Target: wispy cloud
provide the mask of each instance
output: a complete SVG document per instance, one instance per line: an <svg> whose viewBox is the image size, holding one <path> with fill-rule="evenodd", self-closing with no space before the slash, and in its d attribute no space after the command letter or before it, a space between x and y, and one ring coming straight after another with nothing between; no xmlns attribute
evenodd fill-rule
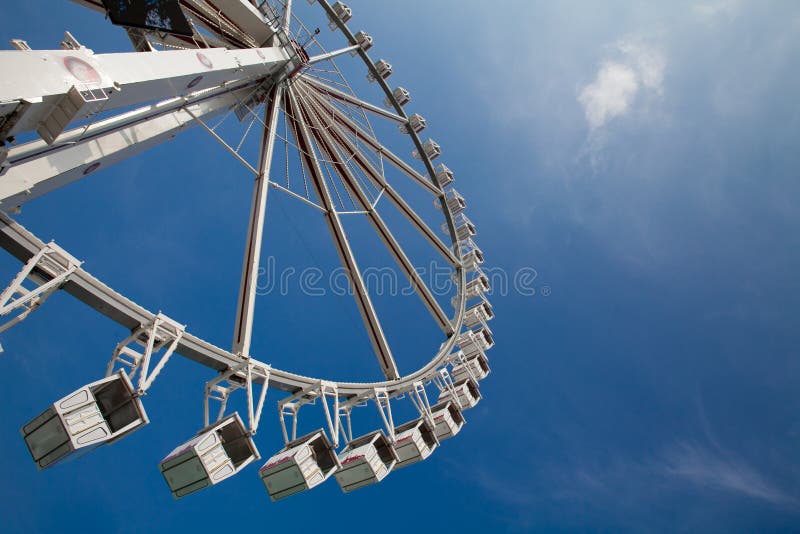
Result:
<svg viewBox="0 0 800 534"><path fill-rule="evenodd" d="M594 80L582 88L577 98L579 103L583 106L586 119L593 130L598 129L614 118L628 113L640 91L647 91L657 95L663 94L663 84L666 61L662 52L637 37L620 40L614 47L614 54L617 58L608 58L602 61Z"/></svg>
<svg viewBox="0 0 800 534"><path fill-rule="evenodd" d="M800 503L796 498L784 492L752 466L743 460L722 451L717 451L689 442L678 442L664 453L659 471L666 476L681 479L703 487L731 492L768 502L775 505L796 508Z"/></svg>

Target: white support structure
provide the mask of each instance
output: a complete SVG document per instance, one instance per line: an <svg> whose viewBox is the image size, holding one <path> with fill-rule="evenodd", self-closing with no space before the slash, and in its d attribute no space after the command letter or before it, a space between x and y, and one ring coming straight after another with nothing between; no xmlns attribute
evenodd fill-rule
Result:
<svg viewBox="0 0 800 534"><path fill-rule="evenodd" d="M318 398L321 402L325 418L334 448L338 448L341 426L339 415L340 411L338 388L337 383L326 381L319 381L314 385L306 388L291 396L280 401L279 406L280 423L285 443L289 443L297 439L297 434L299 411L306 404L316 404ZM291 421L291 434L287 428L286 420L287 416ZM333 405L329 405L329 399Z"/></svg>
<svg viewBox="0 0 800 534"><path fill-rule="evenodd" d="M215 116L230 108L255 90L252 82L211 91L194 93L186 97L174 98L128 112L116 117L99 121L87 127L80 127L62 134L57 145L49 146L43 141L34 141L10 149L8 157L8 167L0 178L0 209L10 210L53 190L88 176L99 169L104 168L172 138L184 129L195 124L197 118L207 118Z"/></svg>
<svg viewBox="0 0 800 534"><path fill-rule="evenodd" d="M232 352L249 358L252 335L252 329L258 281L258 276L268 193L271 164L273 157L280 107L283 92L280 86L276 86L267 96L268 100L265 111L265 123L259 149L259 165L256 175L250 213L236 317L232 348Z"/></svg>
<svg viewBox="0 0 800 534"><path fill-rule="evenodd" d="M281 47L242 50L212 49L171 51L152 54L132 53L94 54L90 49L33 51L0 51L0 72L25 72L27 76L4 79L0 86L0 102L16 105L4 110L0 140L37 128L48 143L53 143L70 122L87 114L115 109L218 87L242 80L264 78L286 67L290 59Z"/></svg>
<svg viewBox="0 0 800 534"><path fill-rule="evenodd" d="M271 372L271 366L247 359L240 365L230 368L212 380L206 383L204 401L204 424L207 428L211 423L210 412L210 402L214 400L220 403L215 421L221 420L224 416L227 407L227 403L231 393L244 387L247 398L248 420L248 430L251 435L256 434L261 418ZM261 384L257 400L254 396L257 383Z"/></svg>
<svg viewBox="0 0 800 534"><path fill-rule="evenodd" d="M392 255L407 278L444 333L448 335L453 334L453 328L448 317L441 308L436 299L378 212L372 208L370 201L359 184L358 179L354 176L340 152L336 150L332 137L326 133L322 115L317 107L316 113L311 114L312 125L316 127L318 132L317 145L325 158L333 164L346 188L351 192L357 207L364 211L373 228Z"/></svg>
<svg viewBox="0 0 800 534"><path fill-rule="evenodd" d="M286 101L289 121L292 125L296 141L301 153L301 159L320 202L326 209L326 222L338 254L353 291L354 297L375 353L385 377L389 380L398 379L400 375L365 284L342 223L338 214L326 179L309 132L309 128L294 87L289 87Z"/></svg>
<svg viewBox="0 0 800 534"><path fill-rule="evenodd" d="M82 263L52 241L26 262L22 269L7 288L0 295L0 316L5 316L13 312L19 312L16 316L0 325L0 333L23 320L39 307L53 292L60 288ZM25 288L24 283L28 280L32 281L38 285L32 288Z"/></svg>
<svg viewBox="0 0 800 534"><path fill-rule="evenodd" d="M87 385L54 404L21 430L36 464L43 468L98 445L116 440L148 423L141 400L173 354L181 354L218 373L206 384L203 411L205 427L162 459L160 468L174 496L179 498L229 478L260 457L254 442L269 387L291 393L277 404L285 446L258 470L272 501L315 487L334 475L345 493L380 481L394 469L421 461L464 426L463 412L481 400L477 382L490 373L485 352L495 343L486 324L494 314L484 295L489 289L481 252L471 239L476 229L465 215L466 201L452 188L453 173L443 165L432 167L441 150L437 142L418 138L428 124L420 114L408 115L403 108L412 98L406 89L386 85L393 67L384 60L374 63L367 54L374 42L366 32L353 33L346 25L353 13L344 3L315 0L349 45L328 53L293 12L293 0L179 0L194 35L176 35L145 29L125 29L137 52L128 54L96 54L67 33L60 50L34 51L22 41L14 42L15 51L0 52L0 70L23 73L0 81L0 246L27 265L0 298L0 315L21 312L0 330L24 319L56 289L63 289L132 332L114 350L105 378ZM201 124L256 176L231 351L185 332L185 327L126 298L81 269L80 263L53 244L46 245L7 216L29 201L169 139L193 124ZM250 357L256 283L268 187L272 185L321 210L354 294L364 325L386 380L371 382L332 382L281 371ZM365 214L447 336L429 362L407 374L400 374L339 215ZM451 264L457 288L452 319L444 312L375 208L384 195ZM386 161L428 190L445 219L446 246L384 177ZM385 97L387 111L357 97L333 60L348 53L361 59ZM207 119L222 114L251 119L238 147L229 146ZM384 428L353 439L352 409L376 402ZM419 172L377 140L375 131L409 140L425 171ZM304 405L322 403L325 425L298 438L299 412ZM286 139L286 188L271 178L271 161L276 139ZM255 124L263 126L258 164L251 164L238 152ZM391 402L408 394L420 417L395 427ZM238 413L226 415L230 394L246 389L247 426ZM326 60L342 79L346 92L314 79ZM300 162L307 197L290 190L289 162ZM15 133L38 131L42 139L15 146ZM72 0L81 5L105 13L101 0ZM405 137L383 124L372 130L374 117L396 123ZM438 403L432 407L426 389L433 381L439 390ZM288 133L280 136L276 125L283 110ZM107 118L110 110L144 106ZM252 111L266 101L263 121ZM319 46L321 53L311 58L306 46ZM346 208L339 194L343 190L354 208ZM39 285L33 289L21 288L26 279ZM219 402L219 410L210 414L210 401ZM336 455L342 438L345 450Z"/></svg>
<svg viewBox="0 0 800 534"><path fill-rule="evenodd" d="M432 420L431 407L424 384L420 381L417 381L413 383L412 389L408 393L411 400L421 417L422 417L431 422Z"/></svg>
<svg viewBox="0 0 800 534"><path fill-rule="evenodd" d="M389 394L386 388L374 388L374 400L377 406L383 422L386 429L387 435L392 443L396 442L395 430L391 407Z"/></svg>
<svg viewBox="0 0 800 534"><path fill-rule="evenodd" d="M129 368L129 375L132 380L138 371L137 393L141 395L145 393L173 354L184 333L185 326L178 323L159 312L151 323L142 325L132 331L131 335L126 338L118 344L107 367L106 376L112 376L118 364ZM159 353L163 348L164 352L151 372L150 366L153 356Z"/></svg>

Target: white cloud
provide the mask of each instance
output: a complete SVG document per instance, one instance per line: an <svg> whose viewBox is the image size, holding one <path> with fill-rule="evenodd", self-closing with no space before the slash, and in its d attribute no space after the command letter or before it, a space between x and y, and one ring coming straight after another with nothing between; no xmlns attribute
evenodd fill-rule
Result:
<svg viewBox="0 0 800 534"><path fill-rule="evenodd" d="M674 477L681 478L698 485L710 488L738 493L749 497L766 501L775 505L797 507L799 503L797 499L778 488L750 465L721 451L718 453L704 447L682 442L666 452L663 459L663 474Z"/></svg>
<svg viewBox="0 0 800 534"><path fill-rule="evenodd" d="M623 39L615 45L616 52L622 57L618 59L607 59L602 62L594 80L583 88L578 96L579 103L583 106L587 121L593 130L604 126L609 120L628 113L632 106L638 93L644 90L660 96L663 92L663 84L666 62L662 53L639 39Z"/></svg>
<svg viewBox="0 0 800 534"><path fill-rule="evenodd" d="M606 62L601 67L594 82L586 86L581 92L578 99L584 108L587 120L592 128L597 128L602 126L610 119L623 114L627 112L631 102L638 90L638 83L635 71L626 65L614 62Z"/></svg>

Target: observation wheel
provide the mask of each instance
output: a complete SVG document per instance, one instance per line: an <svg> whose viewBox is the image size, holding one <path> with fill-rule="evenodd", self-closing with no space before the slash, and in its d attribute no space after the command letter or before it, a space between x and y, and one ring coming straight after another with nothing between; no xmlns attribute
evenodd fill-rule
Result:
<svg viewBox="0 0 800 534"><path fill-rule="evenodd" d="M34 463L42 470L94 447L120 439L149 423L142 398L174 354L211 368L203 405L205 426L163 458L159 467L172 494L179 498L227 479L261 458L255 440L268 389L286 392L277 404L284 445L257 470L272 501L315 487L333 476L345 493L383 480L392 470L424 460L445 440L458 434L465 422L464 412L481 401L479 384L490 372L486 352L495 344L487 322L493 318L488 277L482 272L483 254L473 239L477 231L465 214L466 200L453 188L454 173L438 160L443 153L437 141L422 135L428 125L422 114L406 112L412 96L404 87L391 85L394 67L385 59L372 60L373 37L348 25L354 14L345 3L309 0L307 6L293 5L292 0L72 0L106 16L128 34L135 53L93 53L68 32L59 50L32 50L24 40L11 41L15 50L0 52L0 68L7 78L0 85L0 245L24 265L0 297L1 332L21 322L60 289L131 331L111 352L104 376L59 399L21 429ZM167 141L193 125L206 132L253 177L254 183L231 350L216 347L167 314L151 312L90 274L79 260L54 242L45 243L11 218L27 203ZM384 379L377 381L341 381L303 376L302 369L280 370L251 352L262 245L269 193L283 195L323 218L357 308L364 329ZM411 371L396 362L343 221L348 217L362 217L369 224L441 332L441 345L431 347L428 362ZM431 290L384 215L384 209L393 209L447 267L454 287L448 303ZM365 409L377 410L382 428L354 436L350 419ZM439 221L431 221L404 191L399 180L412 184L435 208ZM411 399L416 416L396 425L391 407L402 399ZM320 422L318 429L298 437L300 410ZM226 413L232 394L243 398L247 414ZM298 16L302 9L316 14L320 20ZM370 91L361 93L353 75ZM340 44L324 44L332 34Z"/></svg>

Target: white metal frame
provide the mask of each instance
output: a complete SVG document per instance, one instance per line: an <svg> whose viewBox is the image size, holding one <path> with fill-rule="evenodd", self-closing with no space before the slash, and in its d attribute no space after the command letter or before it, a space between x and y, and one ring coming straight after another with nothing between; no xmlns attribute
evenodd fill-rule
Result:
<svg viewBox="0 0 800 534"><path fill-rule="evenodd" d="M37 94L25 76L6 86L2 99L14 102L13 112L0 116L0 143L0 210L8 212L37 197L166 140L192 124L202 126L255 175L255 181L232 348L228 352L184 331L184 327L160 313L155 314L117 293L82 269L80 263L54 244L45 244L0 211L0 245L27 265L0 298L0 315L21 309L21 314L1 327L0 332L25 318L59 287L128 328L133 332L116 347L107 372L126 365L132 376L138 372L138 394L145 394L174 352L186 356L220 373L205 388L204 421L209 425L211 400L220 402L217 421L224 415L230 393L246 388L250 433L256 433L269 387L293 393L278 403L284 442L296 440L300 407L320 401L333 445L352 440L351 411L374 400L390 440L395 439L391 400L407 393L421 416L433 424L425 385L432 381L441 390L453 391L453 381L446 368L458 340L472 339L463 330L467 299L477 296L488 303L484 294L466 294L467 273L479 273L483 257L471 238L475 228L463 212L465 201L450 185L453 173L442 164L434 168L431 160L441 153L438 143L417 136L428 124L419 114L406 115L407 92L390 88L385 81L392 69L384 59L373 63L367 52L373 42L363 31L353 35L346 23L352 13L344 4L318 0L333 28L347 40L346 46L309 57L291 32L292 1L284 0L280 15L268 2L257 6L243 0L219 0L214 7L205 0L180 0L197 32L191 37L157 35L146 30L128 32L137 50L150 50L147 54L95 54L68 34L60 51L45 52L56 61L80 60L94 70L98 79L55 79ZM323 211L386 380L373 383L331 382L278 370L251 357L255 286L269 185ZM357 213L365 214L447 337L427 365L407 375L399 373L340 219L346 212L336 208L321 161L332 167L354 201ZM453 267L457 290L453 318L448 318L377 211L377 204L384 195ZM314 66L348 54L358 56L367 68L369 77L383 92L389 111L305 73ZM278 117L283 111L318 201L298 195L270 178ZM371 151L432 194L443 215L450 244L445 245L364 154ZM226 112L256 118L252 108L266 97L259 161L253 166L222 138L207 121ZM419 172L341 110L345 107L398 124L425 170ZM35 128L50 119L51 123L41 140L6 148L8 133ZM12 64L41 68L20 42L17 51L0 53L0 70ZM95 113L158 99L162 100L98 121ZM352 169L356 169L381 192L374 199L366 197ZM60 257L60 269L44 269L41 262ZM41 284L33 290L20 290L26 277ZM88 123L68 130L70 123L88 113ZM95 0L74 0L93 9L101 9ZM150 361L163 351L151 372ZM39 271L50 277L37 280ZM151 63L151 73L141 67Z"/></svg>

